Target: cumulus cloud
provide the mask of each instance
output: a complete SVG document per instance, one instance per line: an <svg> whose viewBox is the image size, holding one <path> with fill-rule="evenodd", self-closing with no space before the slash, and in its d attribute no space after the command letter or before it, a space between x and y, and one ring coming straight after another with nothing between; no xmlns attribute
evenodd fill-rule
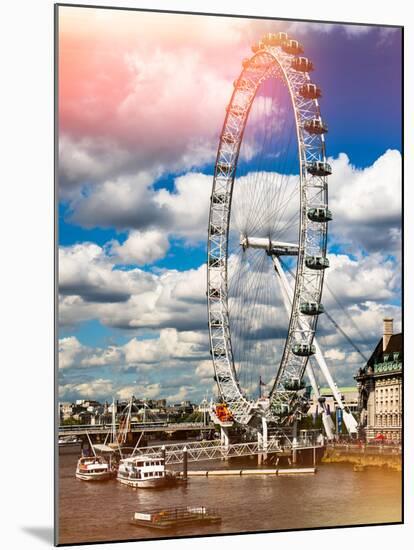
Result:
<svg viewBox="0 0 414 550"><path fill-rule="evenodd" d="M110 346L104 349L94 348L81 344L79 340L73 336L61 338L59 341L59 359L58 363L60 369L91 367L120 364L124 355L122 349L115 346Z"/></svg>
<svg viewBox="0 0 414 550"><path fill-rule="evenodd" d="M363 169L356 169L351 163L347 155L343 153L339 155L337 159L332 159L333 174L329 178L330 206L334 215L334 220L330 226L330 230L336 242L345 243L352 246L356 250L361 247L368 251L386 250L398 253L401 245L400 237L402 218L402 187L401 183L402 167L400 151L388 150L370 166Z"/></svg>
<svg viewBox="0 0 414 550"><path fill-rule="evenodd" d="M73 396L77 396L74 398L86 398L93 399L106 398L112 394L113 390L113 381L109 379L96 378L98 379L88 382L63 384L59 386L59 397L62 399L73 399Z"/></svg>
<svg viewBox="0 0 414 550"><path fill-rule="evenodd" d="M76 337L70 336L59 340L59 368L69 368L73 366L78 360L79 356L83 354L84 349L82 345Z"/></svg>
<svg viewBox="0 0 414 550"><path fill-rule="evenodd" d="M117 252L122 256L126 256L138 263L148 263L149 247L155 246L157 250L153 260L160 258L168 249L167 237L181 238L191 243L205 239L208 220L209 198L212 186L212 177L204 174L191 172L174 179L174 186L171 191L163 188L156 191L149 186L150 180L143 176L131 179L123 177L113 181L106 182L96 187L86 196L77 197L70 204L69 220L85 227L113 227L119 230L132 229L129 235L130 238L123 248L114 245Z"/></svg>
<svg viewBox="0 0 414 550"><path fill-rule="evenodd" d="M168 211L155 201L156 195L151 191L150 186L152 180L148 173L143 173L129 177L122 176L106 181L92 189L88 194L78 196L70 202L70 208L69 221L87 227L114 227L118 229L145 229L164 226L172 221Z"/></svg>
<svg viewBox="0 0 414 550"><path fill-rule="evenodd" d="M116 391L116 396L122 400L126 400L133 396L140 398L144 398L151 399L157 398L160 394L161 390L161 385L158 383L152 383L154 384L142 385L133 385L125 386L121 388Z"/></svg>
<svg viewBox="0 0 414 550"><path fill-rule="evenodd" d="M191 173L175 178L173 190L164 189L154 190L150 188L148 179L140 178L135 183L127 179L121 179L116 182L108 182L98 187L87 196L74 200L71 204L72 214L70 219L87 227L114 227L119 230L131 229L127 240L121 245L115 242L113 246L114 252L131 263L144 264L161 258L168 250L167 239L179 238L190 244L205 242L212 177L201 173ZM388 150L370 166L363 169L354 168L346 154L342 153L335 159L331 159L333 173L329 180L330 206L335 218L329 228L331 237L353 254L361 248L369 252L387 250L398 256L400 252L401 238L401 154L395 150ZM270 172L252 172L238 178L235 185L231 223L236 232L237 247L239 233L254 230L256 236L269 235L287 241L297 238L298 223L294 213L298 211L297 175L288 176ZM275 201L280 201L278 213L274 215Z"/></svg>
<svg viewBox="0 0 414 550"><path fill-rule="evenodd" d="M168 167L168 171L178 171L212 161L215 154L217 134L234 77L234 67L240 66L240 60L245 49L243 32L247 23L241 19L205 18L190 16L176 16L175 25L171 25L171 15L158 14L111 12L110 19L97 18L93 11L78 13L72 8L71 13L61 10L60 33L60 128L65 140L60 153L60 169L62 190L89 182L97 182L112 176L122 166L123 173L130 174L145 171L161 173ZM156 47L151 47L154 27L158 30ZM110 52L106 46L106 40L110 40Z"/></svg>
<svg viewBox="0 0 414 550"><path fill-rule="evenodd" d="M208 352L207 337L206 333L190 332L178 332L174 329L165 329L151 339L141 338L132 338L123 345L102 347L93 347L82 345L76 337L61 338L59 342L59 368L64 369L60 373L60 395L62 399L75 399L92 397L94 392L102 398L109 399L114 396L120 399L127 399L133 395L140 398L168 397L172 401L184 399L184 394L196 398L203 385L196 373L197 365L201 362L207 363ZM134 372L138 379L131 383L125 383ZM209 382L213 379L211 369ZM127 379L122 375L127 373Z"/></svg>
<svg viewBox="0 0 414 550"><path fill-rule="evenodd" d="M126 362L131 365L160 364L167 361L171 361L170 365L173 365L173 360L176 359L183 361L191 360L197 357L201 357L206 355L207 347L207 340L204 335L193 332L178 332L174 329L162 329L158 339L150 339L144 340L132 339L123 347L125 355Z"/></svg>
<svg viewBox="0 0 414 550"><path fill-rule="evenodd" d="M344 303L348 305L368 301L385 301L393 299L399 290L399 271L396 267L395 261L387 257L387 254L374 253L368 256L359 256L353 259L344 254L329 254L330 267L326 274L326 282L334 294ZM335 303L329 291L324 293L324 301L329 305Z"/></svg>
<svg viewBox="0 0 414 550"><path fill-rule="evenodd" d="M189 388L185 386L181 386L178 391L174 394L168 396L167 399L170 402L180 402L187 399L189 394Z"/></svg>
<svg viewBox="0 0 414 550"><path fill-rule="evenodd" d="M106 304L127 302L132 295L153 287L153 277L149 274L137 269L127 272L114 269L114 264L110 262L108 257L98 245L86 242L67 247L61 247L59 251L59 291L62 296L77 297L88 303L101 303Z"/></svg>
<svg viewBox="0 0 414 550"><path fill-rule="evenodd" d="M82 345L76 337L64 337L59 340L59 368L64 369L87 367L97 367L121 365L125 368L137 367L140 371L147 370L155 365L161 369L172 368L179 362L193 361L205 357L208 353L208 341L206 333L191 331L179 332L175 329L162 329L156 337L144 339L133 338L123 345L117 346L112 345L105 348L98 348Z"/></svg>
<svg viewBox="0 0 414 550"><path fill-rule="evenodd" d="M242 57L251 56L251 47L265 32L282 30L299 39L313 33L321 40L327 33L340 32L353 39L370 32L378 32L380 37L392 34L386 30L362 25L345 25L232 18L126 12L109 10L94 11L62 8L60 12L59 35L59 122L60 126L59 161L60 186L63 197L73 197L84 186L111 180L117 177L148 173L154 178L166 172L180 172L212 162L215 156L217 137ZM154 44L154 27L157 31Z"/></svg>
<svg viewBox="0 0 414 550"><path fill-rule="evenodd" d="M165 270L156 274L144 271L138 268L127 270L115 269L116 265L109 251L90 242L60 249L60 291L59 320L62 325L73 325L89 319L99 319L102 324L113 327L132 329L143 328L176 328L182 331L206 328L206 301L205 292L206 270L204 265L187 271Z"/></svg>
<svg viewBox="0 0 414 550"><path fill-rule="evenodd" d="M158 230L150 230L146 231L131 231L125 241L121 244L117 241L111 242L111 252L119 262L123 263L143 265L152 263L164 257L169 247L169 241L165 232Z"/></svg>

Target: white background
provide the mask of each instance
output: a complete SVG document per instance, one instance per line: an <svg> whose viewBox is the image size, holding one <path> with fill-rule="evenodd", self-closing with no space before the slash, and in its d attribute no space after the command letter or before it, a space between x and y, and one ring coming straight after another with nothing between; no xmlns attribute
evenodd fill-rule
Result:
<svg viewBox="0 0 414 550"><path fill-rule="evenodd" d="M7 0L1 5L0 24L0 92L1 102L0 135L0 175L1 271L0 301L1 349L0 393L1 397L0 542L3 548L44 548L52 546L53 504L53 184L53 2L49 0ZM343 529L139 543L129 543L131 547L154 550L160 548L176 549L211 548L217 545L235 548L257 545L267 548L307 545L342 549L370 547L375 549L406 548L414 534L413 500L414 490L412 421L413 417L413 354L410 348L413 333L411 276L413 277L411 243L413 237L412 190L413 157L414 85L413 81L414 19L408 10L411 3L400 0L369 2L360 0L326 1L319 0L287 2L211 0L207 2L159 0L148 1L126 0L121 2L100 0L99 5L117 5L133 7L203 11L295 18L397 24L405 24L406 121L405 166L405 303L405 409L406 423L405 526L398 526ZM115 548L129 548L124 544L115 544ZM357 121L350 121L358 132Z"/></svg>

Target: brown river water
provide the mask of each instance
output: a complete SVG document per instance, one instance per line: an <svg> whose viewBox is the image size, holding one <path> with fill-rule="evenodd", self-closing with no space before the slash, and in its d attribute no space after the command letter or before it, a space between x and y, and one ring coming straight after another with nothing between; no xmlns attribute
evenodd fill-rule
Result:
<svg viewBox="0 0 414 550"><path fill-rule="evenodd" d="M316 475L292 477L260 476L244 477L189 478L187 485L161 489L135 489L125 486L114 480L103 482L86 482L75 479L76 454L59 456L59 531L58 542L62 544L185 536L266 531L397 522L401 521L402 476L400 472L377 468L368 469L363 472L354 472L351 465L333 464L323 464L319 466ZM158 508L189 505L214 507L218 510L222 518L222 524L187 526L167 531L139 527L130 523L134 512ZM225 462L211 462L197 463L194 469L226 468ZM228 468L257 467L253 460L246 460L228 464Z"/></svg>

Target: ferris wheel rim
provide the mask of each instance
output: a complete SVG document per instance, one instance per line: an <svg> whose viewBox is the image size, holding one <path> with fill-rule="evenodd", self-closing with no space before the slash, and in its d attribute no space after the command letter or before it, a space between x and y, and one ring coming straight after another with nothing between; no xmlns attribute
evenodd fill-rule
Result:
<svg viewBox="0 0 414 550"><path fill-rule="evenodd" d="M299 163L300 209L300 219L298 264L296 269L294 297L282 359L270 393L270 400L282 404L293 397L289 393L281 399L283 392L280 385L288 362L292 360L292 335L303 331L303 325L299 325L298 303L302 289L298 283L299 275L306 271L305 260L308 237L309 224L306 220L309 203L302 189L315 178L322 190L323 204L327 210L328 204L326 176L308 174L309 159L315 156L315 162L326 163L325 148L323 133L319 134L317 142L317 153L307 154L304 137L304 121L317 119L303 119L297 104L297 87L311 82L308 71L290 70L294 59L310 61L284 52L280 45L276 47L261 43L250 59L244 62L244 66L238 78L228 107L220 137L216 161L210 206L208 236L207 286L208 317L210 346L216 381L222 398L227 403L235 419L242 423L249 423L255 408L255 402L242 390L235 367L228 307L228 251L232 198L239 153L250 111L261 83L266 79L276 75L282 77L288 89L295 119ZM326 243L327 231L326 224L318 224L321 257L326 258ZM240 109L237 94L243 87L247 87L248 99L237 125L237 109ZM317 280L313 294L316 304L320 305L323 282L323 268L316 276ZM317 315L308 326L307 338L311 347L317 324ZM302 379L309 355L296 361L296 369ZM313 113L318 115L321 122L318 99L312 99ZM256 80L250 79L250 86L245 76L253 70L258 72ZM223 201L219 208L213 204L224 189ZM273 412L265 414L272 419L280 417ZM217 223L217 210L221 213L221 225ZM225 237L216 238L221 229ZM221 325L217 319L218 309L221 317ZM265 68L257 70L261 63ZM220 295L214 295L219 287ZM234 133L229 132L233 125ZM228 163L223 162L227 157Z"/></svg>

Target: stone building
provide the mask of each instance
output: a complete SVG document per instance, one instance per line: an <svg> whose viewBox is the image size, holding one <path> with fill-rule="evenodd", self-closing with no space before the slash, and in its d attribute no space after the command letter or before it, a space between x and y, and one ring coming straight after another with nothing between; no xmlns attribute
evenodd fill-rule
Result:
<svg viewBox="0 0 414 550"><path fill-rule="evenodd" d="M360 427L360 435L368 441L383 437L387 440L401 441L402 435L402 395L403 387L402 383L403 361L402 334L393 334L393 319L385 318L383 322L383 335L365 366L361 368L355 378L357 382L359 395Z"/></svg>

